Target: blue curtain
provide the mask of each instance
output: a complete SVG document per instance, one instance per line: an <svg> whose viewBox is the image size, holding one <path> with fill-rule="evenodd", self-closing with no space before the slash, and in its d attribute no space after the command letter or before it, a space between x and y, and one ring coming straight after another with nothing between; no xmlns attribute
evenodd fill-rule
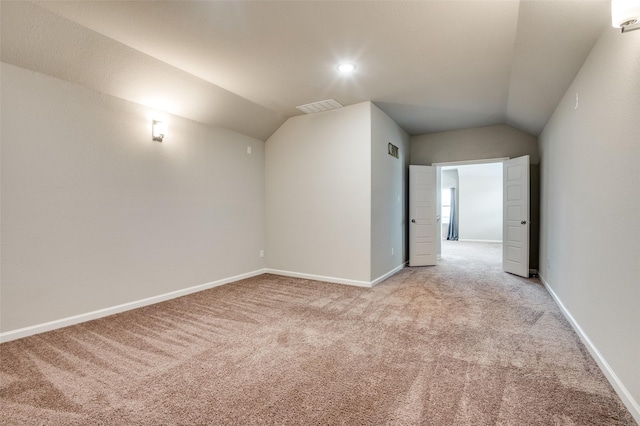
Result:
<svg viewBox="0 0 640 426"><path fill-rule="evenodd" d="M450 218L448 230L447 240L451 240L458 241L457 209L456 202L456 197L455 188L451 187L450 190L450 194L451 199L450 204Z"/></svg>

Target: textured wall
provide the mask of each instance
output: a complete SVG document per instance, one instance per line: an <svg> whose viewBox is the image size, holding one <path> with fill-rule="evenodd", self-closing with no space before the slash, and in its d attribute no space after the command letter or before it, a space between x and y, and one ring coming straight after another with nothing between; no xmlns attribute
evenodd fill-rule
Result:
<svg viewBox="0 0 640 426"><path fill-rule="evenodd" d="M226 130L216 129L170 115L168 135L162 144L151 140L151 109L8 64L1 64L2 179L1 228L2 283L1 290L2 331L12 330L134 301L265 268L264 259L259 258L259 250L264 248L264 142ZM253 155L247 155L247 146L252 147Z"/></svg>
<svg viewBox="0 0 640 426"><path fill-rule="evenodd" d="M640 114L640 31L624 34L609 28L603 33L574 81L566 93L540 137L542 159L540 272L609 365L635 401L637 420L640 416L640 369L637 364L640 351L640 172ZM577 92L579 96L578 109L575 100Z"/></svg>

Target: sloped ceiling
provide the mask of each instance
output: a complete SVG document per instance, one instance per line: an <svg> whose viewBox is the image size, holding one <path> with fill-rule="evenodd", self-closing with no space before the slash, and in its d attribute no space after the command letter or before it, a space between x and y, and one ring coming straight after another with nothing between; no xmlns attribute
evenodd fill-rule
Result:
<svg viewBox="0 0 640 426"><path fill-rule="evenodd" d="M161 108L202 122L227 127L265 140L286 118L300 114L294 106L331 98L345 105L372 100L411 135L505 123L533 135L539 134L602 31L609 25L609 0L473 1L282 2L278 1L212 1L62 2L44 1L26 5L2 5L2 60L74 81L137 102L163 98ZM354 61L359 68L349 77L338 75L334 66L341 61ZM174 81L180 89L169 93Z"/></svg>

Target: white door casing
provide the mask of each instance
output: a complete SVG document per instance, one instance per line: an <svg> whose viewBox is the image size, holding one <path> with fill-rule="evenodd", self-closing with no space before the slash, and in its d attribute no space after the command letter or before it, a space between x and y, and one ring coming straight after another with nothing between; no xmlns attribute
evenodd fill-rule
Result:
<svg viewBox="0 0 640 426"><path fill-rule="evenodd" d="M436 188L436 166L421 166L411 165L409 171L409 245L409 260L410 266L426 266L435 265L437 256L436 233L437 223Z"/></svg>
<svg viewBox="0 0 640 426"><path fill-rule="evenodd" d="M530 160L529 155L503 161L503 270L513 274L529 278L529 244L530 222L529 190L530 186L529 179L530 173L529 168Z"/></svg>
<svg viewBox="0 0 640 426"><path fill-rule="evenodd" d="M442 203L441 184L442 186L441 177L441 167L435 165L436 169L436 234L435 238L436 242L436 258L441 260L442 250L442 223L441 219L442 215Z"/></svg>

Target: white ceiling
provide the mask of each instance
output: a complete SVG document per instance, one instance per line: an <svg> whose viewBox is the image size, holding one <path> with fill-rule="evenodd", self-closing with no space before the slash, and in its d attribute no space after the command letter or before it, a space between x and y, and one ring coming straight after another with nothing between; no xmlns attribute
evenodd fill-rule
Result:
<svg viewBox="0 0 640 426"><path fill-rule="evenodd" d="M211 91L211 102L222 93L228 98L234 94L242 97L227 109L233 116L248 114L266 123L245 133L264 139L287 117L300 114L295 106L330 98L346 105L372 100L411 135L505 123L534 135L539 134L600 34L610 23L609 0L444 1L317 1L313 2L247 1L93 1L37 2L41 8L2 5L3 26L13 25L13 35L3 29L2 60L68 79L82 73L81 83L96 87L90 75L103 73L99 68L114 63L133 73L145 62L140 81L150 68L168 67L163 73L191 81L196 94ZM75 43L87 50L100 46L109 51L109 60L84 61L81 71L69 72L61 62L54 71L47 71L59 60L53 56L41 60L51 48L68 53L67 61L81 49L68 45ZM215 125L215 117L196 112L207 108L207 103L177 94L175 105L164 109ZM13 15L21 11L22 20L32 21L37 14L42 25L30 25L40 32L45 25L49 34L36 40ZM338 75L334 66L341 60L356 61L358 70L348 77ZM141 88L120 83L116 95L138 102L145 95L128 93ZM115 81L97 88L104 92L114 91ZM65 33L66 44L54 45ZM101 41L88 46L87 37ZM240 123L229 128L242 131ZM211 105L212 110L220 111L219 105ZM34 50L36 42L44 46Z"/></svg>

